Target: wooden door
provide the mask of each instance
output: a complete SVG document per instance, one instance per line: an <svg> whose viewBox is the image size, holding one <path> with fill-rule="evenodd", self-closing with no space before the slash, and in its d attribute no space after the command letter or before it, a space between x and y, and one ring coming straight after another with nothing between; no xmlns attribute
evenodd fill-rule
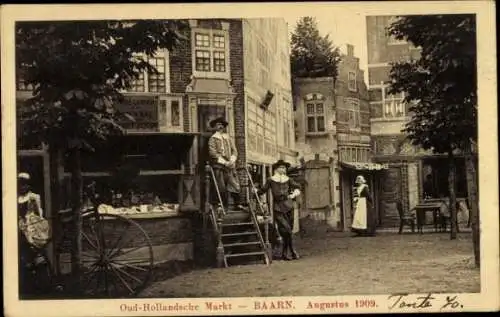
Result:
<svg viewBox="0 0 500 317"><path fill-rule="evenodd" d="M400 167L393 167L383 172L380 182L379 202L379 215L380 219L379 223L384 227L389 227L394 226L398 223L399 217L396 203L402 199L401 190L402 177Z"/></svg>
<svg viewBox="0 0 500 317"><path fill-rule="evenodd" d="M324 166L312 166L306 167L305 173L305 177L307 182L306 191L306 208L311 209L320 209L330 205L331 204L330 181L330 170L328 165Z"/></svg>
<svg viewBox="0 0 500 317"><path fill-rule="evenodd" d="M206 163L210 160L208 149L208 141L210 137L215 131L209 126L210 121L218 117L226 117L226 113L225 106L209 105L198 105L198 130L200 134L198 146L198 175L200 175L200 192L201 190L200 200L202 203L202 209L203 207L203 203L206 199L205 194L205 186L206 174L205 167Z"/></svg>

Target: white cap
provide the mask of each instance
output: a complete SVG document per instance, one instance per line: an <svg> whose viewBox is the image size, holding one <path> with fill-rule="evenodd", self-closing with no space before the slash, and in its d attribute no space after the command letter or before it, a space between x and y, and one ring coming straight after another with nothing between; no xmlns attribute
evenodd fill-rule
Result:
<svg viewBox="0 0 500 317"><path fill-rule="evenodd" d="M30 180L30 175L27 173L26 173L22 172L24 173L19 173L18 175L18 179Z"/></svg>

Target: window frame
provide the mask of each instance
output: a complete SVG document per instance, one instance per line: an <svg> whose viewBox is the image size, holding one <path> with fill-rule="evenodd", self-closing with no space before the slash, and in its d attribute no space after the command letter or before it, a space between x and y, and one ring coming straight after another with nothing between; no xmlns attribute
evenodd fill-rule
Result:
<svg viewBox="0 0 500 317"><path fill-rule="evenodd" d="M193 76L198 77L211 78L230 79L229 32L225 29L192 28L191 30L192 38L191 43ZM198 51L205 51L209 53L210 66L210 70L197 70L198 65L196 56ZM215 52L219 52L224 54L224 71L215 71L216 65L216 60L221 60L215 58ZM196 35L208 35L209 41L209 46L197 46ZM218 36L224 36L224 41L222 42L218 41L217 43L224 43L224 47L217 47L213 44L216 43L215 38Z"/></svg>
<svg viewBox="0 0 500 317"><path fill-rule="evenodd" d="M323 134L327 132L326 127L326 123L325 116L326 118L325 104L325 100L309 100L305 102L304 114L305 122L306 134L312 135L317 134ZM314 118L314 131L309 130L309 118ZM323 118L323 130L320 131L318 128L318 118ZM309 105L313 105L314 114L308 114L308 109L307 109ZM318 112L317 107L320 105L323 107L321 113Z"/></svg>
<svg viewBox="0 0 500 317"><path fill-rule="evenodd" d="M401 96L390 95L386 93L387 89L387 86L382 86L382 114L384 119L403 118L407 117L409 113L406 113L406 107L404 101L405 96L405 92L401 92ZM390 112L393 115L385 115ZM400 114L398 116L398 110L400 110Z"/></svg>
<svg viewBox="0 0 500 317"><path fill-rule="evenodd" d="M144 82L144 90L142 91L137 90L129 89L122 91L126 93L137 94L161 94L170 93L170 68L169 51L167 49L156 52L151 58L158 59L164 59L164 67L165 83L165 87L164 91L150 91L149 79L150 80L149 76L154 74L149 74L145 69L141 75ZM145 59L149 63L150 59L142 53L136 53L132 55L135 57L141 57ZM131 86L134 87L136 80L132 80Z"/></svg>
<svg viewBox="0 0 500 317"><path fill-rule="evenodd" d="M355 71L349 71L348 74L348 82L347 80L348 86L348 90L353 92L357 92L358 91L357 82L357 75ZM351 80L351 75L353 75L353 77ZM352 86L352 82L354 83Z"/></svg>
<svg viewBox="0 0 500 317"><path fill-rule="evenodd" d="M182 96L161 96L158 99L158 128L160 132L184 132L184 113L183 100ZM172 120L172 105L173 101L178 103L179 111L178 125L173 125Z"/></svg>

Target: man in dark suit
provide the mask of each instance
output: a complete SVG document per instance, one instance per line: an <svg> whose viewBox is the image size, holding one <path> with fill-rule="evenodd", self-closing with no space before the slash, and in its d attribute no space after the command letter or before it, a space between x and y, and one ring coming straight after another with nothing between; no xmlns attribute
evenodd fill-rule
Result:
<svg viewBox="0 0 500 317"><path fill-rule="evenodd" d="M210 122L210 127L216 130L210 138L208 142L208 146L209 154L216 181L221 197L224 208L234 208L241 209L239 193L240 193L240 186L235 167L238 153L233 141L225 130L226 130L228 123L223 117L219 117ZM211 200L217 202L218 200L218 196ZM232 201L230 204L229 198L231 195Z"/></svg>

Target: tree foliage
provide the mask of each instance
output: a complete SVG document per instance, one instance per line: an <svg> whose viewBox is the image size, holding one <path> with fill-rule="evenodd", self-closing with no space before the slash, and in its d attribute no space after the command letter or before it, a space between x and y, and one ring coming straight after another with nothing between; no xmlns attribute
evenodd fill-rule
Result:
<svg viewBox="0 0 500 317"><path fill-rule="evenodd" d="M405 91L405 101L411 104L409 109L412 114L411 120L407 124L404 131L414 144L438 153L447 153L451 150L461 149L472 140L477 140L476 52L475 17L471 15L428 15L424 16L404 16L392 24L388 30L389 34L400 40L407 40L420 50L420 59L394 63L390 72L391 84L390 93Z"/></svg>
<svg viewBox="0 0 500 317"><path fill-rule="evenodd" d="M388 33L397 39L408 41L420 50L420 58L413 60L400 62L393 64L390 73L391 82L390 93L405 92L406 96L404 101L410 103L411 118L403 130L414 144L437 153L447 153L449 168L448 183L451 230L450 235L451 239L456 239L457 225L456 196L455 192L456 180L456 169L453 152L458 149L467 153L471 143L477 141L477 92L476 63L476 28L474 15L427 15L425 16L403 16L389 26ZM473 240L476 263L479 262L477 207L476 191L471 191L468 196L472 206L471 216L473 229ZM470 155L466 154L466 161L470 162ZM468 179L476 179L472 174ZM468 184L469 189L475 187ZM468 173L474 169L468 168Z"/></svg>
<svg viewBox="0 0 500 317"><path fill-rule="evenodd" d="M58 167L53 161L62 153L67 154L70 162L69 170L71 174L71 204L73 215L72 245L71 250L72 274L79 276L81 260L82 240L82 220L81 216L83 185L81 169L81 150L93 150L96 143L106 141L109 135L123 133L116 106L123 98L122 91L131 87L131 83L145 70L151 73L158 73L156 68L148 61L158 49L166 48L172 50L185 38L182 32L188 27L185 21L172 21L152 20L122 21L21 22L16 25L16 68L18 79L22 79L25 85L33 86L32 96L20 108L20 127L22 132L32 143L34 138L39 142L47 143L51 152L51 165ZM72 288L76 291L80 291L79 278L75 278L75 284ZM58 177L51 176L55 186Z"/></svg>
<svg viewBox="0 0 500 317"><path fill-rule="evenodd" d="M108 135L123 132L116 120L119 114L115 106L122 98L121 91L130 87L131 83L145 70L152 73L158 72L147 60L159 49L166 48L171 50L185 38L182 33L186 25L184 21L145 20L135 21L121 21L21 22L16 25L16 66L19 78L23 79L24 83L34 87L33 94L28 100L22 112L22 130L24 134L55 146L66 148L92 149L92 143L105 140ZM136 56L137 52L143 55Z"/></svg>
<svg viewBox="0 0 500 317"><path fill-rule="evenodd" d="M291 37L291 72L294 77L332 77L336 78L338 73L338 65L340 58L339 50L334 46L332 41L329 37L329 35L321 36L318 29L317 22L314 17L302 17L297 23Z"/></svg>

